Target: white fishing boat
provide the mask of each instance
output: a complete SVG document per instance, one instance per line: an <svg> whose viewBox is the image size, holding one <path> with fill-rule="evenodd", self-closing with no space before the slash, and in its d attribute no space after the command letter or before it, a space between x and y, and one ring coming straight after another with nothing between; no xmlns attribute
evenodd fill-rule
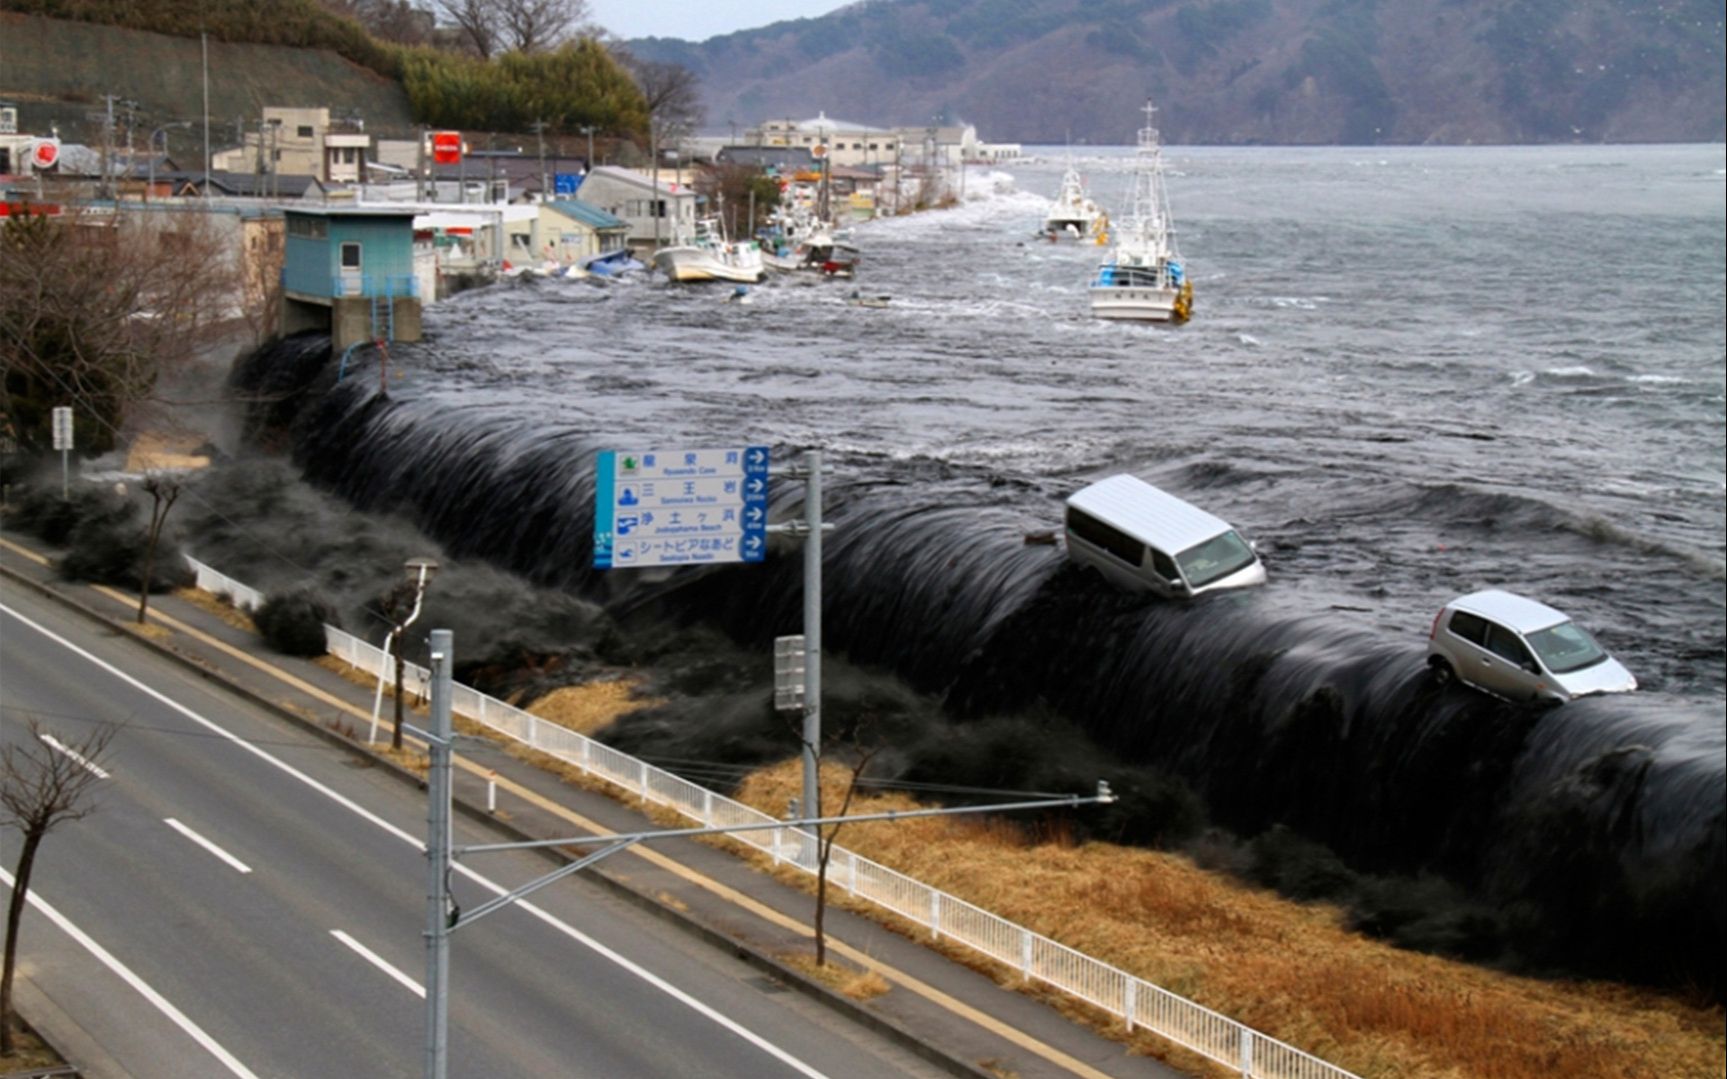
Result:
<svg viewBox="0 0 1727 1079"><path fill-rule="evenodd" d="M763 234L764 262L769 269L784 272L815 272L830 277L853 278L861 256L848 231L834 228L830 223L806 211L799 210L777 216Z"/></svg>
<svg viewBox="0 0 1727 1079"><path fill-rule="evenodd" d="M1041 233L1053 241L1064 238L1087 239L1100 236L1107 227L1107 220L1103 211L1088 194L1082 176L1070 159L1064 172L1059 189L1046 215Z"/></svg>
<svg viewBox="0 0 1727 1079"><path fill-rule="evenodd" d="M1148 101L1145 106L1146 126L1139 130L1134 172L1131 215L1113 224L1114 245L1100 266L1088 289L1093 316L1107 319L1170 322L1186 322L1191 315L1192 291L1176 244L1165 188L1158 130L1152 124L1155 107Z"/></svg>
<svg viewBox="0 0 1727 1079"><path fill-rule="evenodd" d="M693 233L688 239L660 249L653 255L653 265L671 280L678 282L722 281L759 283L766 275L761 248L752 240L732 242L726 239L718 219L697 219Z"/></svg>

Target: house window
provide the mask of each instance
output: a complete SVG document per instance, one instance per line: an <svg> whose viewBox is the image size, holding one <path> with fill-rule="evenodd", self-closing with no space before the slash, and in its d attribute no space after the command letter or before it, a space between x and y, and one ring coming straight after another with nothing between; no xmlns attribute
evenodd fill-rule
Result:
<svg viewBox="0 0 1727 1079"><path fill-rule="evenodd" d="M361 253L362 245L357 242L343 242L340 246L340 265L343 270L360 270L362 265Z"/></svg>
<svg viewBox="0 0 1727 1079"><path fill-rule="evenodd" d="M311 139L314 134L314 130L312 126L308 125L299 125L296 129L297 137L304 139Z"/></svg>

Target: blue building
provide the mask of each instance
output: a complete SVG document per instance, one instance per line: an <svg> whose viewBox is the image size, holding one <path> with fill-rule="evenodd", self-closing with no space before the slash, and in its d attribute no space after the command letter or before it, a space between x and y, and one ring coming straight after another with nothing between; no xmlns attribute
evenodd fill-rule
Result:
<svg viewBox="0 0 1727 1079"><path fill-rule="evenodd" d="M284 209L286 239L283 270L283 334L290 334L310 329L328 329L335 352L355 344L374 341L418 341L421 337L421 303L413 261L413 210L382 207L319 207Z"/></svg>

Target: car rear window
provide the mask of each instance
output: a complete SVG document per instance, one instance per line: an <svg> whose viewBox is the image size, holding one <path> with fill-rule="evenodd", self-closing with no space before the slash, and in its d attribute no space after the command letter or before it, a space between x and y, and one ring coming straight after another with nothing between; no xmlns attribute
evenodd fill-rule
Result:
<svg viewBox="0 0 1727 1079"><path fill-rule="evenodd" d="M1485 619L1465 611L1458 610L1453 612L1448 625L1450 632L1474 644L1485 646L1488 624Z"/></svg>

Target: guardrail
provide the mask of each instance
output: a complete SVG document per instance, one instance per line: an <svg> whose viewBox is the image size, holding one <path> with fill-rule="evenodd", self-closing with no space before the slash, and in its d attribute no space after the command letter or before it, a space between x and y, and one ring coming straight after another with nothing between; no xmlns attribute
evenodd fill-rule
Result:
<svg viewBox="0 0 1727 1079"><path fill-rule="evenodd" d="M1162 988L836 845L829 860L828 883L927 928L932 937L960 943L1013 969L1028 981L1042 982L1123 1019L1129 1032L1142 1028L1239 1072L1245 1079L1358 1079L1354 1074ZM452 711L633 793L645 801L671 808L701 825L772 824L776 818L459 683L452 691ZM815 873L815 846L807 832L785 826L731 835L782 863ZM326 626L329 653L393 686L394 660L384 650L337 628ZM256 605L263 595L189 558L203 588L229 593L239 605ZM404 663L404 687L426 685L431 672L413 663ZM258 599L242 602L240 590Z"/></svg>

